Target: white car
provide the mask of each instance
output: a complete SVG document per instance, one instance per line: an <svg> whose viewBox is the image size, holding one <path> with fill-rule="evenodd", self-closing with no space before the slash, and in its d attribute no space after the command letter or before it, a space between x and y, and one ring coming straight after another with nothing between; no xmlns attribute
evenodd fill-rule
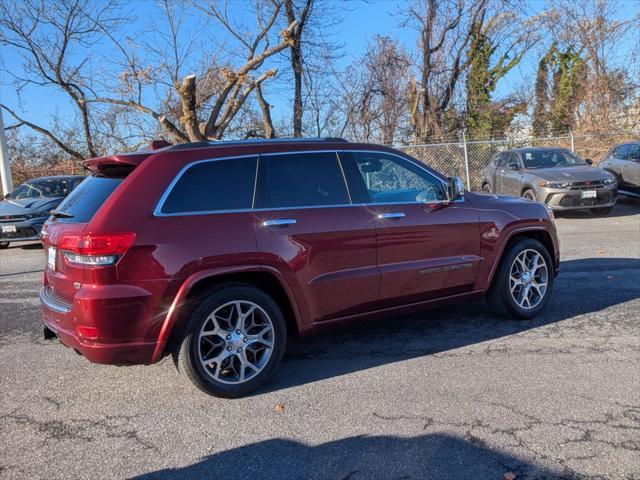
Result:
<svg viewBox="0 0 640 480"><path fill-rule="evenodd" d="M600 167L614 174L618 182L618 190L620 194L625 194L631 196L640 197L640 141L633 141L618 145L612 148L602 160L599 164Z"/></svg>

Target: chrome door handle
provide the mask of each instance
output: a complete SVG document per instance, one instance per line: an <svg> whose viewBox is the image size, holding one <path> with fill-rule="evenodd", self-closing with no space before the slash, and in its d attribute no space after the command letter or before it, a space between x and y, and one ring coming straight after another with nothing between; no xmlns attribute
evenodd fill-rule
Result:
<svg viewBox="0 0 640 480"><path fill-rule="evenodd" d="M283 227L296 224L298 222L294 219L275 219L271 220L267 220L262 223L263 228L264 227Z"/></svg>
<svg viewBox="0 0 640 480"><path fill-rule="evenodd" d="M395 212L391 213L381 213L377 215L378 220L379 219L400 219L406 217L405 213L399 212Z"/></svg>

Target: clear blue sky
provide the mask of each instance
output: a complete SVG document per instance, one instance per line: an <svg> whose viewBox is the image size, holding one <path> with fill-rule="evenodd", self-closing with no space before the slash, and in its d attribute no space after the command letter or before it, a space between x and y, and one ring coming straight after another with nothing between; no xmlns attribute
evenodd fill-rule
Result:
<svg viewBox="0 0 640 480"><path fill-rule="evenodd" d="M405 0L382 0L365 2L360 0L355 0L345 5L340 0L335 0L336 15L343 20L335 29L334 40L344 46L342 63L347 64L363 52L369 39L378 34L389 36L403 43L409 51L414 49L416 44L416 31L406 28L401 28L393 14L406 4ZM30 88L27 92L23 92L23 113L26 118L46 125L52 113L66 114L70 106L66 97L53 88ZM526 56L522 63L499 83L497 95L513 91L525 85L533 85L531 78L535 73L538 56L534 53ZM150 19L155 15L160 15L152 0L137 0L130 3L130 7L139 19L135 28L148 28ZM10 80L4 69L1 73L0 99L10 106L21 110L13 87L7 84ZM270 100L274 105L274 118L289 114L290 108L286 94L282 92L271 92ZM5 66L10 69L19 69L20 59L10 50L3 46L2 57ZM532 12L539 11L545 4L540 1L532 1L529 5ZM623 0L624 4L637 11L640 0ZM241 0L231 0L230 5L236 4L239 16L244 8ZM13 123L9 116L5 113L5 124ZM96 53L98 57L104 54L98 47ZM265 88L269 94L269 85Z"/></svg>

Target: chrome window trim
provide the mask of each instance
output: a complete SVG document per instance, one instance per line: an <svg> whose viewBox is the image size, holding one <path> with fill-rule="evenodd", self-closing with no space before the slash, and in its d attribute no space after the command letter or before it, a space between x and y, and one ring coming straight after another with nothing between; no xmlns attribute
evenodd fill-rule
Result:
<svg viewBox="0 0 640 480"><path fill-rule="evenodd" d="M445 200L438 200L426 202L393 202L377 203L371 202L328 205L302 206L267 208L254 208L259 166L261 157L315 153L336 153L339 165L342 170L342 160L339 154L352 152L361 153L376 153L392 156L413 164L444 185L445 189L448 190L447 182L441 179L426 168L418 161L414 163L395 153L372 149L325 149L317 150L305 150L282 152L274 152L228 156L198 160L183 166L167 187L156 204L152 215L156 217L165 217L236 213L308 209L327 208L334 208L393 205L422 205L448 203L460 203L465 201L464 196L453 201ZM251 208L237 209L211 210L165 213L160 210L174 187L187 170L200 163L249 158L257 157L252 206ZM350 191L345 177L345 184L350 199Z"/></svg>

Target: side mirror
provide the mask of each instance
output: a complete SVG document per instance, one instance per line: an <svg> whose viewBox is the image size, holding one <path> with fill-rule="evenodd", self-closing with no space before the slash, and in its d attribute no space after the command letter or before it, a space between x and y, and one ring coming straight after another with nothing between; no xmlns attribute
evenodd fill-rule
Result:
<svg viewBox="0 0 640 480"><path fill-rule="evenodd" d="M593 165L593 160L588 158L584 160L586 161L585 162L589 165Z"/></svg>
<svg viewBox="0 0 640 480"><path fill-rule="evenodd" d="M508 168L516 171L520 169L520 167L518 163L517 162L513 162L508 164Z"/></svg>
<svg viewBox="0 0 640 480"><path fill-rule="evenodd" d="M462 198L464 190L464 185L461 177L458 176L454 177L448 177L447 181L448 187L448 200L453 201Z"/></svg>

